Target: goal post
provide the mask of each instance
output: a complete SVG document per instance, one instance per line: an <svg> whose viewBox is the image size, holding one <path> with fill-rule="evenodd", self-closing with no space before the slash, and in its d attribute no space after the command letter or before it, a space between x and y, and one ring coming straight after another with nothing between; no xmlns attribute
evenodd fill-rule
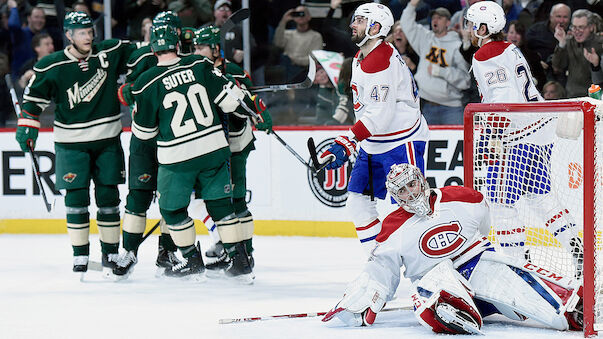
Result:
<svg viewBox="0 0 603 339"><path fill-rule="evenodd" d="M491 241L507 254L520 257L546 270L583 279L584 305L584 337L593 336L603 329L603 256L599 258L597 252L602 250L603 214L603 101L588 98L574 100L525 103L468 104L464 114L464 185L478 190L489 200L492 216Z"/></svg>

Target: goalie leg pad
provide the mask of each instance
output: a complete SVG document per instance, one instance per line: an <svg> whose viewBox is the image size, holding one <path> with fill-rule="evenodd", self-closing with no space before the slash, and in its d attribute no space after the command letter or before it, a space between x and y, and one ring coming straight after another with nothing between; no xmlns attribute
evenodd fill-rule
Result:
<svg viewBox="0 0 603 339"><path fill-rule="evenodd" d="M421 324L437 333L466 334L481 333L482 317L473 299L473 292L468 281L455 270L450 260L445 260L432 269L422 278L413 284L413 293L411 297L415 307L415 315Z"/></svg>

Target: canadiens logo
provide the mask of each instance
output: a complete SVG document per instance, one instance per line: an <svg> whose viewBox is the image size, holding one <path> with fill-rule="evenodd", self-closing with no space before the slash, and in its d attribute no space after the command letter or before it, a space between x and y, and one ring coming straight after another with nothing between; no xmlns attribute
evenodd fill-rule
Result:
<svg viewBox="0 0 603 339"><path fill-rule="evenodd" d="M353 84L352 82L351 87L353 95L353 103L354 111L356 112L360 110L364 107L364 104L360 101L358 91L357 86L354 82Z"/></svg>
<svg viewBox="0 0 603 339"><path fill-rule="evenodd" d="M142 182L145 183L146 183L150 180L152 176L150 174L144 173L146 174L139 175L137 179Z"/></svg>
<svg viewBox="0 0 603 339"><path fill-rule="evenodd" d="M67 183L72 183L75 179L77 176L77 174L69 172L62 177L64 181L69 182Z"/></svg>
<svg viewBox="0 0 603 339"><path fill-rule="evenodd" d="M349 160L342 167L332 170L323 170L317 173L309 169L307 171L308 181L312 192L317 199L322 203L330 207L343 207L346 203L348 194L347 187L352 168L355 161L355 157L351 156ZM323 141L316 146L317 154L321 154L328 149L336 138L330 138ZM311 159L307 162L313 167L313 163Z"/></svg>
<svg viewBox="0 0 603 339"><path fill-rule="evenodd" d="M432 227L422 234L419 240L419 247L422 253L428 257L433 258L439 258L447 256L451 254L460 248L466 243L467 239L461 235L462 228L457 220L444 224L440 224Z"/></svg>

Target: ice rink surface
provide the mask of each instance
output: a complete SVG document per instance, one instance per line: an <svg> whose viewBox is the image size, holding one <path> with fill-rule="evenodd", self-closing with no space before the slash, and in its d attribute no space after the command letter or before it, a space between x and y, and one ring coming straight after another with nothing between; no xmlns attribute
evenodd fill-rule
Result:
<svg viewBox="0 0 603 339"><path fill-rule="evenodd" d="M411 311L393 311L378 314L375 325L369 328L347 328L336 319L324 324L317 318L284 319L222 325L218 324L218 319L326 311L336 304L348 283L359 274L364 259L358 241L352 238L254 237L256 282L248 287L223 279L210 279L204 283L155 277L155 260L157 248L157 236L152 236L140 247L139 262L129 280L117 282L103 280L100 272L89 271L85 278L86 282L80 282L79 276L71 272L72 255L68 235L18 235L0 234L0 338L275 338L450 338L450 336L436 335L419 325ZM582 338L581 332L562 332L541 328L539 324L529 320L522 323L509 321L500 316L486 318L483 330L488 338ZM403 280L397 294L398 298L385 307L409 305L408 295L409 281ZM100 247L97 235L91 235L91 260L100 261ZM204 252L209 242L208 236L198 236Z"/></svg>

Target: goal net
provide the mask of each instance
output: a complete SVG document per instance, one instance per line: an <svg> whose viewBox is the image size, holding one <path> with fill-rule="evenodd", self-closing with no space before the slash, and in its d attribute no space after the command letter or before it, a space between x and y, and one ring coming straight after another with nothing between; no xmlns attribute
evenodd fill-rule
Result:
<svg viewBox="0 0 603 339"><path fill-rule="evenodd" d="M575 101L556 101L515 104L469 104L465 110L464 123L464 169L465 185L481 192L488 199L492 216L490 239L502 251L549 272L581 279L584 283L584 312L585 336L603 329L603 273L603 256L597 257L602 246L603 214L603 104L598 100L583 98Z"/></svg>

